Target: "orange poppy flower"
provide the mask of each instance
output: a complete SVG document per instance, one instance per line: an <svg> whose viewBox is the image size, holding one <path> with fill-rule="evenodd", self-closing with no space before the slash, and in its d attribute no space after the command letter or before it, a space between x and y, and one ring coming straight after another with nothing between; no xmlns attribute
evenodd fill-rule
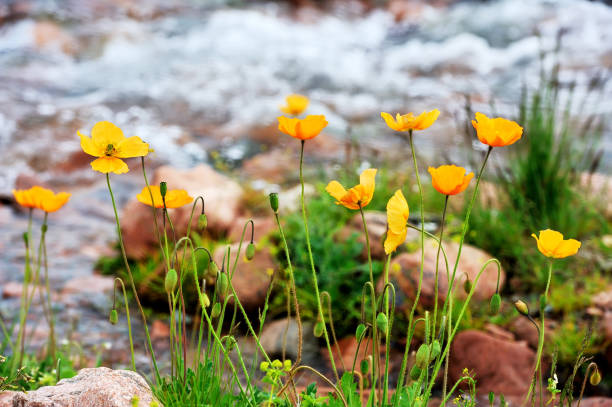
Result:
<svg viewBox="0 0 612 407"><path fill-rule="evenodd" d="M22 206L27 208L40 209L46 212L55 212L65 205L72 194L65 192L55 193L51 190L39 186L35 186L26 190L12 190L13 194L17 202Z"/></svg>
<svg viewBox="0 0 612 407"><path fill-rule="evenodd" d="M114 173L119 174L128 172L129 168L122 158L127 158L145 156L149 153L149 145L136 136L126 138L120 128L106 120L95 124L92 129L91 138L88 137L80 132L77 132L81 140L81 146L84 152L98 158L91 163L92 168L97 171L104 173Z"/></svg>
<svg viewBox="0 0 612 407"><path fill-rule="evenodd" d="M344 206L349 209L359 209L368 205L372 199L375 187L375 176L378 169L365 169L360 176L360 183L347 191L338 181L332 181L327 185L326 190L331 196L337 200L336 204Z"/></svg>
<svg viewBox="0 0 612 407"><path fill-rule="evenodd" d="M452 165L443 165L437 168L429 167L428 171L431 174L433 187L439 192L445 195L455 195L462 192L466 189L474 175L472 172L466 174L465 168Z"/></svg>
<svg viewBox="0 0 612 407"><path fill-rule="evenodd" d="M138 201L149 206L153 206L156 208L163 208L164 206L159 186L150 186L150 192L148 191L146 185L137 196ZM167 190L165 197L165 205L167 209L177 208L193 202L193 197L189 196L186 190ZM151 194L153 198L153 203L151 200Z"/></svg>
<svg viewBox="0 0 612 407"><path fill-rule="evenodd" d="M315 137L326 127L328 123L326 120L324 115L310 115L303 119L293 118L289 118L282 116L278 117L280 131L295 138L302 140L307 140Z"/></svg>
<svg viewBox="0 0 612 407"><path fill-rule="evenodd" d="M431 126L437 119L440 113L438 109L435 109L429 112L424 112L417 116L416 116L411 112L404 115L396 114L395 121L390 113L381 112L381 116L390 128L396 131L423 130Z"/></svg>
<svg viewBox="0 0 612 407"><path fill-rule="evenodd" d="M409 207L407 202L401 191L402 190L397 190L389 200L386 207L388 228L384 245L385 254L389 254L396 250L398 246L404 243L406 239L407 229L407 223L409 215Z"/></svg>
<svg viewBox="0 0 612 407"><path fill-rule="evenodd" d="M537 241L537 246L539 251L546 256L552 258L563 258L574 255L576 254L581 246L581 242L574 239L564 239L564 236L560 232L548 229L539 232L539 237L534 234L530 235Z"/></svg>
<svg viewBox="0 0 612 407"><path fill-rule="evenodd" d="M489 118L485 115L479 112L478 111L475 115L476 120L472 120L472 124L476 130L478 139L484 144L486 144L492 147L500 147L510 145L514 143L522 137L523 132L523 128L513 121L502 118Z"/></svg>
<svg viewBox="0 0 612 407"><path fill-rule="evenodd" d="M296 116L300 114L305 111L309 103L309 99L305 96L297 94L292 94L286 97L286 105L279 108L284 113Z"/></svg>

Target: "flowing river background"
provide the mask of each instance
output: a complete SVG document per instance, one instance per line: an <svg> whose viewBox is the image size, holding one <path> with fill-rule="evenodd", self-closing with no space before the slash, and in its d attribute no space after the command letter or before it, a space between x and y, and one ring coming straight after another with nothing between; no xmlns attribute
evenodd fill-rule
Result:
<svg viewBox="0 0 612 407"><path fill-rule="evenodd" d="M612 64L612 8L602 3L579 0L518 0L443 2L416 1L370 10L358 2L336 2L322 12L306 7L294 10L284 3L246 2L237 6L223 1L65 0L4 1L0 6L0 199L0 278L4 292L0 310L5 318L14 315L18 300L6 293L8 283L21 280L23 255L21 236L27 217L9 206L12 187L33 180L73 192L69 206L51 217L49 249L53 285L64 293L70 281L76 286L91 285L93 264L114 239L112 214L102 177L79 162L78 128L88 133L95 122L108 119L119 125L127 135L138 135L155 148L154 163L187 168L211 160L211 151L219 151L226 161L237 163L259 151L248 139L250 129L274 124L285 95L296 91L312 98L308 113L327 115L330 136L343 140L349 126L360 144L391 148L398 142L389 138L379 111L416 111L437 108L444 112L431 137L416 140L429 155L464 143L455 124L469 93L475 108L491 113L491 101L500 115L515 116L522 86L537 86L541 65L541 52L553 50L560 29L564 32L560 55L562 81L576 81L575 99L585 96L592 77L609 75ZM65 330L74 328L85 345L124 340L123 332L106 324L108 297L83 293L57 300ZM612 110L612 91L608 85L598 98L588 99L586 111L608 116ZM121 204L140 187L140 179L115 177ZM612 172L612 130L604 129L601 172ZM548 53L544 60L549 66L552 59Z"/></svg>

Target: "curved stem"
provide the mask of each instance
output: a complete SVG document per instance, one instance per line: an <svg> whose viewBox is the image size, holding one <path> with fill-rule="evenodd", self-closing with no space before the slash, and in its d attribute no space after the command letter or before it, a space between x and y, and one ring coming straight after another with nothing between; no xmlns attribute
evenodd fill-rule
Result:
<svg viewBox="0 0 612 407"><path fill-rule="evenodd" d="M130 280L130 284L140 312L143 320L143 324L146 338L150 353L157 382L161 382L161 378L157 364L150 336L145 313L139 299L138 295L129 263L127 257L123 240L119 218L116 204L113 192L111 187L109 174L107 172L106 179L112 203L116 224L119 243L124 264Z"/></svg>
<svg viewBox="0 0 612 407"><path fill-rule="evenodd" d="M376 323L377 313L376 307L377 303L376 300L375 283L373 273L373 267L371 255L371 250L368 230L363 208L359 202L359 208L363 224L366 243L366 247L368 258L369 272L370 282L372 286L372 298L371 302L372 312L372 359L373 357L372 366L372 375L373 379L371 384L372 388L370 397L374 402L376 394L376 388L379 374L380 366L379 367L380 359L378 344L378 331Z"/></svg>
<svg viewBox="0 0 612 407"><path fill-rule="evenodd" d="M118 282L121 286L122 291L124 298L124 304L126 311L126 316L128 328L128 333L130 348L131 360L132 370L136 372L135 360L135 356L132 333L131 324L130 314L128 300L124 283L119 277L115 277L115 284Z"/></svg>
<svg viewBox="0 0 612 407"><path fill-rule="evenodd" d="M549 263L546 288L543 296L540 300L540 326L535 368L534 369L534 375L536 375L538 371L541 367L541 360L543 351L545 331L545 309L546 303L548 299L548 295L552 274L553 263L551 259ZM533 380L527 394L526 399L528 399L532 391L535 391Z"/></svg>
<svg viewBox="0 0 612 407"><path fill-rule="evenodd" d="M303 341L302 326L296 287L293 269L286 239L277 212L273 213L283 244L283 248L288 266L290 281L291 294L292 294L296 317L296 320L298 328L298 347L296 360L293 366L298 366L301 361Z"/></svg>
<svg viewBox="0 0 612 407"><path fill-rule="evenodd" d="M307 216L305 204L304 189L303 164L304 150L304 139L301 143L299 170L299 175L301 187L301 205L305 235L310 264L317 303L318 308L319 318L323 323L323 332L327 348L329 353L331 366L337 381L340 381L335 362L333 352L331 346L323 312L323 308L321 302L316 272L312 252L309 234Z"/></svg>

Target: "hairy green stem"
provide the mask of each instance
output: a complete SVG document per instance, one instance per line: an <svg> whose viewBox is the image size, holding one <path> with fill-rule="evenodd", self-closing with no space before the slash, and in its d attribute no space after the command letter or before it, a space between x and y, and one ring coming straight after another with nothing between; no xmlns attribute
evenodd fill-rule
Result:
<svg viewBox="0 0 612 407"><path fill-rule="evenodd" d="M323 331L324 337L330 358L330 361L336 380L339 381L339 377L335 363L333 352L331 346L323 312L323 309L320 296L317 277L313 257L309 234L307 216L305 204L304 182L303 171L303 167L304 147L305 143L302 139L301 144L299 170L299 175L301 187L301 205L305 235L312 275L318 309L319 318L323 324Z"/></svg>
<svg viewBox="0 0 612 407"><path fill-rule="evenodd" d="M111 199L114 212L119 243L124 264L130 280L130 284L139 309L143 322L147 343L150 351L156 379L160 383L161 378L157 364L147 324L146 315L139 299L137 291L127 257L123 240L122 235L118 212L114 196L110 182L110 177L108 173L106 173L106 179Z"/></svg>

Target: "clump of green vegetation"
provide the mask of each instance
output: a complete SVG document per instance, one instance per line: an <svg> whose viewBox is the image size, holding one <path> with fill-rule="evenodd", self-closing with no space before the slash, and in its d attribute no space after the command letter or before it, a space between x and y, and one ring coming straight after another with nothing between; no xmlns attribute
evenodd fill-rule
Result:
<svg viewBox="0 0 612 407"><path fill-rule="evenodd" d="M70 359L58 353L56 364L51 356L41 359L33 355L24 354L21 366L16 370L12 369L12 359L14 356L6 358L0 354L0 392L8 390L23 391L34 390L43 386L50 386L54 385L61 379L73 377L76 373Z"/></svg>

